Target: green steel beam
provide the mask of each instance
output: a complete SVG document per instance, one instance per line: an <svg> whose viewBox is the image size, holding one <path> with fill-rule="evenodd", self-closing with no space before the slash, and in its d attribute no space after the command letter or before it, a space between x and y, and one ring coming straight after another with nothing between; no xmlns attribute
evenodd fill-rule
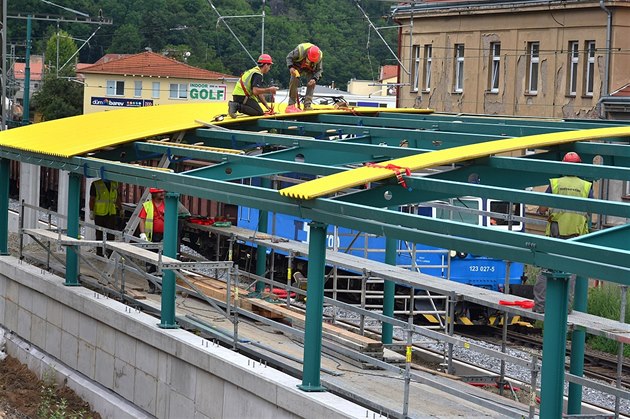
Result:
<svg viewBox="0 0 630 419"><path fill-rule="evenodd" d="M74 238L79 238L79 232L80 195L82 178L78 173L71 172L69 176L68 199L67 236ZM79 277L78 252L81 247L74 247L68 246L66 249L66 273L64 286L79 286Z"/></svg>
<svg viewBox="0 0 630 419"><path fill-rule="evenodd" d="M394 317L395 299L395 282L388 280L384 280L383 297L383 304L382 308L384 316ZM397 249L398 240L388 237L386 238L385 257L385 263L394 266L396 265ZM382 344L391 344L393 341L393 324L384 322L382 324Z"/></svg>
<svg viewBox="0 0 630 419"><path fill-rule="evenodd" d="M630 203L565 196L541 192L518 190L486 185L448 181L426 177L404 177L409 189L402 188L399 184L382 185L371 189L335 198L338 202L358 203L375 207L421 203L431 200L470 196L493 199L510 202L539 205L556 208L561 208L592 213L599 213L624 217L630 217Z"/></svg>
<svg viewBox="0 0 630 419"><path fill-rule="evenodd" d="M10 165L10 160L2 158L0 161L0 255L9 255L8 238L8 231L9 195Z"/></svg>
<svg viewBox="0 0 630 419"><path fill-rule="evenodd" d="M298 163L288 160L281 155L273 152L255 156L251 156L192 149L170 145L163 145L144 143L137 143L137 149L142 152L166 154L176 158L184 157L191 159L204 160L218 163L210 166L187 170L185 174L208 179L223 180L231 180L272 175L291 172L296 172L314 175L327 175L339 172L340 168L332 168L326 165L306 163ZM300 153L299 149L287 150L288 155Z"/></svg>
<svg viewBox="0 0 630 419"><path fill-rule="evenodd" d="M602 230L586 235L575 238L574 240L578 242L601 246L606 246L624 250L630 251L630 242L628 238L630 235L630 224L626 224ZM626 214L625 218L630 218L630 214Z"/></svg>
<svg viewBox="0 0 630 419"><path fill-rule="evenodd" d="M545 327L543 333L543 349L542 362L540 418L562 418L564 388L564 372L566 345L568 298L568 289L569 275L561 272L544 272L547 282L545 308Z"/></svg>
<svg viewBox="0 0 630 419"><path fill-rule="evenodd" d="M472 134L462 134L424 130L416 130L389 128L379 128L363 126L343 126L331 124L322 124L314 122L292 121L264 119L258 121L260 128L280 130L288 133L318 137L323 136L327 137L333 134L327 134L327 130L335 130L352 135L362 135L369 134L374 145L382 143L392 146L398 146L403 139L409 140L409 147L435 150L499 139L504 139L504 137Z"/></svg>
<svg viewBox="0 0 630 419"><path fill-rule="evenodd" d="M267 257L267 247L258 244L256 251L256 275L262 277L266 277ZM269 211L258 211L259 217L257 231L264 234L268 232L268 223ZM263 293L266 284L262 281L257 281L255 290L259 293ZM263 178L261 181L261 186L267 189L271 188L271 181L267 178Z"/></svg>
<svg viewBox="0 0 630 419"><path fill-rule="evenodd" d="M321 385L320 376L321 358L322 324L324 291L325 273L326 237L327 225L318 222L310 223L309 248L309 260L307 276L307 296L303 364L303 371L302 384L297 387L308 392L326 391Z"/></svg>
<svg viewBox="0 0 630 419"><path fill-rule="evenodd" d="M572 331L571 342L570 369L570 373L579 377L583 376L586 332L583 328L577 327ZM587 313L588 287L588 278L580 276L576 278L573 308L576 311ZM570 382L568 396L567 413L570 415L576 415L581 413L582 401L582 385L576 383Z"/></svg>
<svg viewBox="0 0 630 419"><path fill-rule="evenodd" d="M417 154L428 151L410 148L406 148L394 147L369 143L365 144L360 142L367 141L372 142L369 135L363 135L342 141L324 140L315 139L311 137L306 137L272 134L250 136L239 131L237 135L232 135L228 132L224 131L204 130L197 130L197 138L203 140L209 145L218 146L229 146L232 142L231 138L233 137L234 141L249 142L261 145L269 146L298 147L302 150L311 149L319 150L324 149L331 155L339 153L354 153L369 156L374 160L380 160L388 158L393 159Z"/></svg>
<svg viewBox="0 0 630 419"><path fill-rule="evenodd" d="M565 120L537 118L524 118L514 117L504 118L493 116L479 116L455 114L451 115L443 114L417 114L393 113L381 112L378 117L394 119L400 118L431 121L441 121L450 122L459 121L459 123L472 123L494 125L521 126L526 127L561 127L564 131L597 128L602 128L614 126L625 126L629 124L619 121L593 120Z"/></svg>
<svg viewBox="0 0 630 419"><path fill-rule="evenodd" d="M333 124L352 124L370 127L428 130L433 131L466 134L476 134L486 136L517 137L555 132L563 132L567 130L557 126L530 126L498 124L489 122L484 124L464 121L435 121L404 117L394 118L366 116L367 117L338 115L322 115L318 118L322 123Z"/></svg>
<svg viewBox="0 0 630 419"><path fill-rule="evenodd" d="M167 192L166 194L163 245L163 255L175 259L177 258L178 228L178 211L179 193ZM176 280L175 273L170 269L162 271L161 319L158 327L165 329L174 329L179 327L175 320Z"/></svg>
<svg viewBox="0 0 630 419"><path fill-rule="evenodd" d="M33 159L25 153L14 154L4 151L1 156L18 160L24 159L43 166L55 167L90 176L100 176L102 172L109 179L138 185L159 187L176 192L235 205L242 205L314 220L379 235L452 249L546 267L553 267L585 276L591 276L618 283L626 284L630 283L630 259L628 252L568 240L564 241L546 237L494 230L482 227L394 212L383 209L365 207L321 198L310 201L300 201L281 196L278 192L234 183L195 178L190 176L153 170L135 166L76 157L69 159L47 156Z"/></svg>

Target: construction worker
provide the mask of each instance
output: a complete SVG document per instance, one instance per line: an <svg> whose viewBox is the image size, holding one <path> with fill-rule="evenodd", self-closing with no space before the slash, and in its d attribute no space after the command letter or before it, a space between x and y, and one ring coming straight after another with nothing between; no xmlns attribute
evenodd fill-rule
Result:
<svg viewBox="0 0 630 419"><path fill-rule="evenodd" d="M306 95L304 101L304 110L311 110L314 90L317 83L322 75L323 70L322 65L323 53L317 46L310 43L301 43L293 51L288 54L286 61L290 74L289 95L289 102L285 112L289 113L302 111L297 105L298 87L301 76L308 80L307 84Z"/></svg>
<svg viewBox="0 0 630 419"><path fill-rule="evenodd" d="M143 207L139 215L141 222L139 223L140 239L156 243L161 242L163 238L164 232L165 195L165 190L156 188L150 188L151 199L143 203ZM149 287L149 293L156 293L156 287L152 281L148 281ZM147 264L147 273L154 273L157 269L155 265Z"/></svg>
<svg viewBox="0 0 630 419"><path fill-rule="evenodd" d="M99 179L91 183L89 205L90 213L90 217L96 225L107 229L114 230L118 228L118 218L121 208L121 200L119 192L119 183L114 181L110 181ZM96 229L96 240L103 241L103 230ZM97 256L103 256L103 248L99 246L97 249ZM116 237L110 233L106 233L107 240L112 240Z"/></svg>
<svg viewBox="0 0 630 419"><path fill-rule="evenodd" d="M552 237L563 239L567 239L579 236L589 232L589 213L562 209L552 209L542 206L537 209L540 215L548 215L548 220L546 230L546 235ZM559 195L587 198L593 198L592 183L581 179L573 175L566 175L559 178L551 178L546 192ZM546 288L546 277L543 271L538 274L534 288L534 312L544 313ZM582 163L580 156L574 152L567 152L561 161L568 163ZM572 275L570 289L572 294L576 276Z"/></svg>
<svg viewBox="0 0 630 419"><path fill-rule="evenodd" d="M269 72L273 63L271 56L267 54L262 54L258 59L256 66L243 73L236 85L233 92L233 100L228 103L228 113L232 118L236 118L237 111L252 116L262 116L264 113L260 105L262 103L269 113L273 112L273 105L269 105L265 98L265 94L275 94L278 88L274 86L266 88L262 87L264 74Z"/></svg>

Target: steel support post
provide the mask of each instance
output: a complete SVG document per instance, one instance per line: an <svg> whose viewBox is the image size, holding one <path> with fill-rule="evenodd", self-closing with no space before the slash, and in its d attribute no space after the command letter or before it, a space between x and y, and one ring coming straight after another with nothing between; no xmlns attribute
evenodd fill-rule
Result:
<svg viewBox="0 0 630 419"><path fill-rule="evenodd" d="M566 345L568 298L568 286L570 274L554 271L552 272L544 272L547 282L545 309L545 325L543 335L543 353L541 383L541 397L540 418L558 418L562 417L564 386L564 372Z"/></svg>
<svg viewBox="0 0 630 419"><path fill-rule="evenodd" d="M577 376L583 376L584 368L584 358L586 333L583 329L575 328L572 333L570 364L570 373ZM588 278L578 276L576 280L573 306L575 310L586 313L587 311L588 285ZM582 397L582 385L570 381L569 386L567 412L570 415L577 415L581 414Z"/></svg>
<svg viewBox="0 0 630 419"><path fill-rule="evenodd" d="M395 293L395 282L388 280L384 280L383 303L383 316L394 317ZM394 266L396 265L397 239L386 237L385 259L385 263ZM382 344L391 344L393 340L393 324L383 322L382 327Z"/></svg>
<svg viewBox="0 0 630 419"><path fill-rule="evenodd" d="M164 238L163 239L163 255L172 258L176 258L177 254L178 206L179 194L170 192L166 194L165 203ZM175 300L176 296L175 291L175 274L171 269L167 269L162 272L161 318L159 328L170 329L178 328L175 318Z"/></svg>
<svg viewBox="0 0 630 419"><path fill-rule="evenodd" d="M0 255L9 255L8 242L8 221L9 199L9 182L10 160L2 158L0 161Z"/></svg>
<svg viewBox="0 0 630 419"><path fill-rule="evenodd" d="M67 236L74 238L79 238L79 218L80 196L82 176L72 172L69 177L68 194L68 207ZM72 247L68 246L66 250L66 275L65 286L79 286L78 278L79 274L78 263L78 255L79 247Z"/></svg>
<svg viewBox="0 0 630 419"><path fill-rule="evenodd" d="M307 275L308 284L307 293L305 336L304 340L303 373L302 384L298 386L301 390L311 392L326 390L320 383L321 350L322 342L322 325L325 271L326 241L327 225L313 221L310 225L309 246L309 261Z"/></svg>
<svg viewBox="0 0 630 419"><path fill-rule="evenodd" d="M267 248L258 244L256 254L256 275L263 277L265 276L267 261ZM259 210L259 215L257 231L261 233L268 233L268 211ZM257 281L255 290L259 293L263 292L265 288L265 283L261 281ZM261 186L267 188L271 188L271 180L267 178L261 178Z"/></svg>

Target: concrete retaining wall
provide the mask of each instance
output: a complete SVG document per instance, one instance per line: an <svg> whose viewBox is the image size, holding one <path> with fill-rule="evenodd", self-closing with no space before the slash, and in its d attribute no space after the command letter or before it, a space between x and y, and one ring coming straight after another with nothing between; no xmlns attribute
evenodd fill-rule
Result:
<svg viewBox="0 0 630 419"><path fill-rule="evenodd" d="M72 370L79 371L78 377L93 381L131 402L148 415L167 418L281 418L364 417L373 413L329 393L304 393L296 388L300 381L276 370L264 366L226 348L215 345L181 329L159 329L156 318L134 310L116 301L105 298L83 287L65 287L63 279L30 265L22 264L12 256L0 256L0 324ZM92 402L92 407L106 418L138 417L140 411L125 411L113 401L99 402L78 391L81 396ZM20 359L37 359L42 357L24 355L26 348L15 345L7 345L8 352L21 350ZM31 361L32 369L41 374L44 367L36 361Z"/></svg>

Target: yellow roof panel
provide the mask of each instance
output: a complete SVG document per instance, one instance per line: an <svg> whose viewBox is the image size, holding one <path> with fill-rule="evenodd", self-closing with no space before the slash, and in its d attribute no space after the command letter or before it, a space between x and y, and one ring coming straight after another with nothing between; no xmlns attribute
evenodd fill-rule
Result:
<svg viewBox="0 0 630 419"><path fill-rule="evenodd" d="M0 147L8 147L21 150L67 158L103 148L158 135L196 128L213 123L212 120L217 116L227 114L227 102L209 104L205 103L196 103L122 109L93 113L34 124L0 132ZM430 110L369 108L356 108L349 110L334 110L330 107L317 107L322 109L303 113L309 115L324 113L348 113L403 112L430 113ZM296 114L279 114L275 116L259 117L251 117L243 115L235 119L227 117L219 124L228 124L263 118L296 117ZM281 104L277 108L282 111L287 104Z"/></svg>
<svg viewBox="0 0 630 419"><path fill-rule="evenodd" d="M494 154L529 148L534 148L578 141L612 137L623 137L630 136L630 127L614 127L543 134L491 141L435 151L392 160L377 164L384 167L392 164L392 168L368 166L338 173L320 178L280 190L281 195L307 200L331 194L345 189L388 178L395 175L394 168L399 167L402 174L407 168L411 171L469 160Z"/></svg>

